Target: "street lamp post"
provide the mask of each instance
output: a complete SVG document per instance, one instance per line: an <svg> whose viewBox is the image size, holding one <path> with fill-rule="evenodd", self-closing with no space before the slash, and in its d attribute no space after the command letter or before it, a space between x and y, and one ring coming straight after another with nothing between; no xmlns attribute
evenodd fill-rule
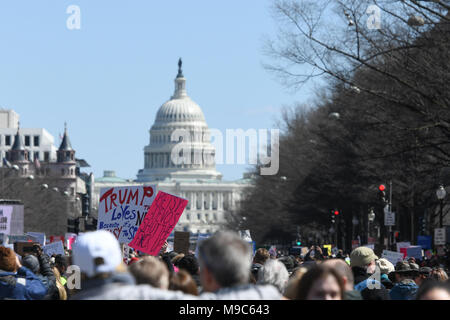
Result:
<svg viewBox="0 0 450 320"><path fill-rule="evenodd" d="M442 184L436 191L437 198L440 200L440 212L439 223L439 227L442 228L443 226L443 204L446 193L445 189Z"/></svg>
<svg viewBox="0 0 450 320"><path fill-rule="evenodd" d="M373 222L375 218L375 214L373 210L373 208L371 208L369 213L368 216L368 222L367 239L367 243L369 242L370 230L370 223L372 223Z"/></svg>
<svg viewBox="0 0 450 320"><path fill-rule="evenodd" d="M353 216L352 221L353 229L352 236L352 240L355 239L356 232L356 228L359 222L357 218L355 217L357 216Z"/></svg>

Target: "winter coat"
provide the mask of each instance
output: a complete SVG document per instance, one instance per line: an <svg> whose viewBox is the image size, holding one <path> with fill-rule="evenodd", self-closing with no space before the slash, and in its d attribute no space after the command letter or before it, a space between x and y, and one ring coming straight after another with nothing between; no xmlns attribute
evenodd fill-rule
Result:
<svg viewBox="0 0 450 320"><path fill-rule="evenodd" d="M44 299L47 300L53 299L54 296L57 295L58 290L56 284L56 278L50 266L50 263L48 255L44 254L42 254L38 256L38 258L40 266L40 271L38 277L42 282L47 289L47 294Z"/></svg>
<svg viewBox="0 0 450 320"><path fill-rule="evenodd" d="M0 299L30 300L42 300L47 293L47 289L40 279L30 270L22 265L16 272L6 272L0 269Z"/></svg>
<svg viewBox="0 0 450 320"><path fill-rule="evenodd" d="M366 271L365 269L358 267L353 267L352 269L354 276L355 290L360 291L363 298L363 300L390 300L389 292L388 291L381 282L371 279L369 279L370 275Z"/></svg>
<svg viewBox="0 0 450 320"><path fill-rule="evenodd" d="M405 279L395 284L393 287L390 292L390 296L392 300L414 300L417 293L418 287L416 283L413 280L409 279Z"/></svg>

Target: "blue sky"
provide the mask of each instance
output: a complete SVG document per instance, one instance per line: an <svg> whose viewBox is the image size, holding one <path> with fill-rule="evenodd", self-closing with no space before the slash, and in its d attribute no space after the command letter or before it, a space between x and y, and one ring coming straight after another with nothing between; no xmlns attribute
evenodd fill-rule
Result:
<svg viewBox="0 0 450 320"><path fill-rule="evenodd" d="M293 93L284 88L261 65L267 59L262 52L264 35L274 35L275 25L270 15L270 0L220 1L202 0L180 1L132 0L128 1L84 0L28 0L0 1L0 107L15 110L20 116L21 126L29 128L45 128L54 136L57 143L67 120L69 133L77 157L86 159L97 177L102 176L104 170L115 170L119 177L135 178L137 171L143 167L143 147L149 143L149 130L154 121L157 110L173 93L178 58L182 56L188 94L202 107L208 126L222 130L225 134L225 129L274 128L282 106L305 101L311 97L313 91L307 88ZM65 12L69 5L78 5L81 11L81 30L70 30L65 26L69 15ZM217 169L223 173L225 181L240 178L248 165L218 165Z"/></svg>

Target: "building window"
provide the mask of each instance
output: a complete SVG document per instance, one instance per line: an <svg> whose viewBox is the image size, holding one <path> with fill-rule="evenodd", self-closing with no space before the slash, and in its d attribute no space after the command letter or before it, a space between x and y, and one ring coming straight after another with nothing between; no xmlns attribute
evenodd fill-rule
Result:
<svg viewBox="0 0 450 320"><path fill-rule="evenodd" d="M190 220L190 214L188 214L190 213L186 214L186 219L189 220Z"/></svg>
<svg viewBox="0 0 450 320"><path fill-rule="evenodd" d="M218 220L217 215L215 212L213 215L213 218L216 222Z"/></svg>
<svg viewBox="0 0 450 320"><path fill-rule="evenodd" d="M25 146L30 146L30 140L31 142L30 137L29 135L25 135L24 139L25 137Z"/></svg>
<svg viewBox="0 0 450 320"><path fill-rule="evenodd" d="M65 174L65 170L63 169L61 169L61 175L64 175Z"/></svg>
<svg viewBox="0 0 450 320"><path fill-rule="evenodd" d="M44 161L48 162L50 157L50 156L49 152L44 152Z"/></svg>
<svg viewBox="0 0 450 320"><path fill-rule="evenodd" d="M71 190L70 193L73 197L75 194L75 188L71 187L70 190Z"/></svg>
<svg viewBox="0 0 450 320"><path fill-rule="evenodd" d="M5 144L6 146L10 146L11 144L11 136L9 135L5 135Z"/></svg>
<svg viewBox="0 0 450 320"><path fill-rule="evenodd" d="M73 175L74 174L74 170L72 169L70 169L70 174Z"/></svg>
<svg viewBox="0 0 450 320"><path fill-rule="evenodd" d="M201 220L201 214L200 213L198 214L197 215L198 220Z"/></svg>
<svg viewBox="0 0 450 320"><path fill-rule="evenodd" d="M34 136L34 140L33 142L34 146L39 146L40 144L40 137L38 136Z"/></svg>

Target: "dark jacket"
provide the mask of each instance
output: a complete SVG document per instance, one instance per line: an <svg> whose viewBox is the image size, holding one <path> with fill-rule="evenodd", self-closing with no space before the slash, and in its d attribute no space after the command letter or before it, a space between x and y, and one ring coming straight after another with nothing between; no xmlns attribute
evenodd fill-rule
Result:
<svg viewBox="0 0 450 320"><path fill-rule="evenodd" d="M0 269L0 299L30 300L42 300L47 293L47 289L39 278L30 270L23 266L18 269L17 273L11 272L6 272Z"/></svg>
<svg viewBox="0 0 450 320"><path fill-rule="evenodd" d="M365 269L358 267L353 267L352 269L354 276L355 290L360 291L363 298L363 300L390 300L389 292L381 282L375 280L369 279L370 275L366 271Z"/></svg>
<svg viewBox="0 0 450 320"><path fill-rule="evenodd" d="M395 284L393 287L390 292L390 296L392 300L414 300L417 293L418 287L416 283L413 280L409 279L405 279Z"/></svg>
<svg viewBox="0 0 450 320"><path fill-rule="evenodd" d="M381 282L388 290L392 289L393 285L393 283L389 278L387 274L382 274L381 277Z"/></svg>
<svg viewBox="0 0 450 320"><path fill-rule="evenodd" d="M44 254L42 254L38 256L38 258L40 266L40 273L38 277L42 282L46 288L47 290L47 295L43 299L48 300L53 299L58 291L56 284L56 278L50 266L50 263L48 255Z"/></svg>

